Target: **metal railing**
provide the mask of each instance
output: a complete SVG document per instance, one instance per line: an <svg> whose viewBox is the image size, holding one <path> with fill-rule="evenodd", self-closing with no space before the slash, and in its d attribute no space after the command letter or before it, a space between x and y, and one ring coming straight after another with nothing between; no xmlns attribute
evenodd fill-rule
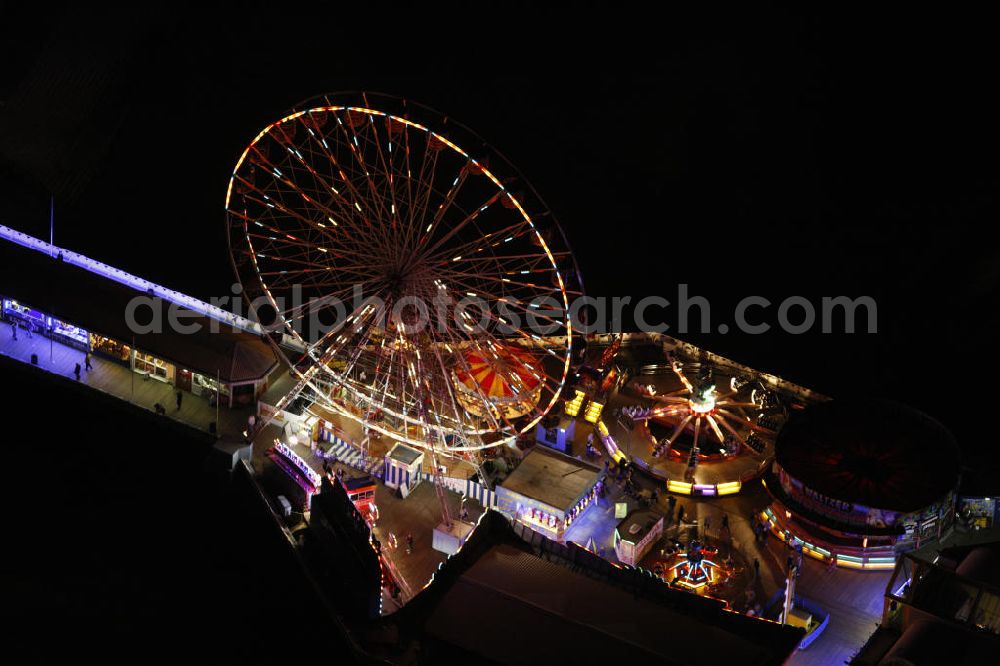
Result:
<svg viewBox="0 0 1000 666"><path fill-rule="evenodd" d="M47 255L79 268L182 307L242 331L262 336L266 331L259 323L188 295L152 282L83 255L51 244L19 231L0 225L0 237L21 246ZM301 350L301 344L283 333L282 344Z"/></svg>

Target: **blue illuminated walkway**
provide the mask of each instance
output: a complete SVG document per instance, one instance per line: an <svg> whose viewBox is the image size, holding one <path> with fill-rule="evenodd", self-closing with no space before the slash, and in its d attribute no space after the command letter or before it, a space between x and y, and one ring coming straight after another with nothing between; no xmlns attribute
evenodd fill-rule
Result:
<svg viewBox="0 0 1000 666"><path fill-rule="evenodd" d="M39 358L36 369L74 379L74 367L78 362L81 368L81 383L151 411L158 402L167 408L167 418L176 420L203 431L209 431L209 424L217 418L216 408L209 405L207 399L185 391L180 411L176 409L176 388L169 384L135 373L126 366L92 354L93 371L85 371L85 353L37 333L31 338L23 328L19 329L17 340L13 338L10 325L4 322L0 327L0 354L29 365L33 353ZM240 439L250 408L234 409L223 407L218 410L218 433Z"/></svg>

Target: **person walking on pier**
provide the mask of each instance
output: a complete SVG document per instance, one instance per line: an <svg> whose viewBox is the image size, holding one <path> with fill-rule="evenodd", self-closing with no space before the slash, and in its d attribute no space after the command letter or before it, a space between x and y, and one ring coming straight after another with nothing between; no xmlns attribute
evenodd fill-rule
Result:
<svg viewBox="0 0 1000 666"><path fill-rule="evenodd" d="M88 372L94 369L91 362L92 356L91 352L87 351L85 355L85 368Z"/></svg>
<svg viewBox="0 0 1000 666"><path fill-rule="evenodd" d="M14 341L18 340L17 333L17 326L16 322L11 321L12 338Z"/></svg>
<svg viewBox="0 0 1000 666"><path fill-rule="evenodd" d="M75 363L74 373L75 377L78 382L81 378L81 367L79 363Z"/></svg>
<svg viewBox="0 0 1000 666"><path fill-rule="evenodd" d="M180 411L182 404L183 397L183 393L181 391L177 391L176 396L176 405L177 411Z"/></svg>

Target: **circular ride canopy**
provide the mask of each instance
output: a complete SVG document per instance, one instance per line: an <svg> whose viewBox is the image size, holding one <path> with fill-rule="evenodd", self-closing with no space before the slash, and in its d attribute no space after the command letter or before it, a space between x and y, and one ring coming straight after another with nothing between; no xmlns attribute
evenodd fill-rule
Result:
<svg viewBox="0 0 1000 666"><path fill-rule="evenodd" d="M958 485L959 454L955 440L944 426L920 412L899 403L877 400L835 400L814 405L792 416L779 433L776 442L776 462L790 475L811 489L826 496L861 506L904 512L918 511L941 499Z"/></svg>
<svg viewBox="0 0 1000 666"><path fill-rule="evenodd" d="M485 406L496 415L502 412L507 419L514 419L530 412L538 403L541 384L534 367L534 360L527 354L513 347L497 348L495 355L483 355L478 349L466 352L463 365L455 371L459 400L466 409L478 415L484 415L479 411ZM512 377L517 381L511 382Z"/></svg>
<svg viewBox="0 0 1000 666"><path fill-rule="evenodd" d="M314 400L377 431L421 447L453 442L452 449L469 450L497 444L500 435L527 431L553 407L566 380L575 336L568 316L570 299L582 294L582 281L563 233L537 193L503 157L465 127L425 107L400 99L368 93L348 93L309 99L263 129L241 155L230 182L226 204L231 255L246 298L265 325L271 323L306 349L301 358L286 359L310 388Z"/></svg>

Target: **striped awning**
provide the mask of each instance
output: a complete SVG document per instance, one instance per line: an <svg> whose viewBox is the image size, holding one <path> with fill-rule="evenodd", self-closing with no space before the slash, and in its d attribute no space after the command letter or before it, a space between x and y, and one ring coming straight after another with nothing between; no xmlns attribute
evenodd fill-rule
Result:
<svg viewBox="0 0 1000 666"><path fill-rule="evenodd" d="M465 363L459 365L455 372L459 382L472 392L481 392L487 399L500 401L528 397L540 384L541 368L537 367L538 362L526 352L508 347L493 346L488 348L466 352L464 356Z"/></svg>

